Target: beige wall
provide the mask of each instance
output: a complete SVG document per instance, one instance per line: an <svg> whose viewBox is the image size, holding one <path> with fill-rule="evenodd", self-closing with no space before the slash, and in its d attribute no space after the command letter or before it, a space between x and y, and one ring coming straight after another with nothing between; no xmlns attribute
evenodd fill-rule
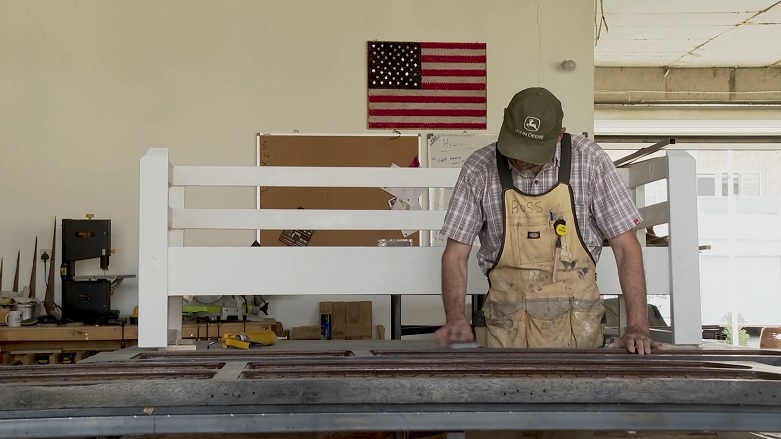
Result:
<svg viewBox="0 0 781 439"><path fill-rule="evenodd" d="M91 1L0 0L0 255L5 259L4 288L9 289L17 250L22 249L22 279L28 279L35 236L42 241L39 248L49 248L54 218L81 218L90 211L98 218L112 218L114 255L111 274L137 273L138 159L149 146L166 146L176 164L254 165L255 132L366 132L366 44L367 40L439 41L479 41L487 43L488 71L489 132L498 132L502 108L516 90L540 84L553 90L565 104L565 123L571 132L592 131L593 89L592 5L578 0L531 1L405 0L386 2L361 0L321 1ZM254 192L235 192L226 197L220 192L201 191L187 201L196 205L254 207ZM237 235L202 235L187 242L205 245L247 245L255 234L248 232ZM137 302L136 281L123 283L114 296L113 305L127 314ZM271 308L286 325L309 323L294 320L302 313L282 309L298 299L284 299ZM579 67L568 74L559 67L562 59L574 59ZM81 273L97 272L96 260L79 265ZM38 281L39 298L44 289L42 272ZM376 301L386 307L387 297ZM374 318L381 324L388 316Z"/></svg>

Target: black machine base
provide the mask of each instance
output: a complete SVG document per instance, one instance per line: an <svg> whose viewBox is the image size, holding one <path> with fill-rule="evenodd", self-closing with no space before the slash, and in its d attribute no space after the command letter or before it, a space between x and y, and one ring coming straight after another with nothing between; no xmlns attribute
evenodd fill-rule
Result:
<svg viewBox="0 0 781 439"><path fill-rule="evenodd" d="M63 285L62 300L63 318L69 320L76 322L91 323L107 323L115 317L110 308L111 282L107 280L83 281L76 281L64 280Z"/></svg>

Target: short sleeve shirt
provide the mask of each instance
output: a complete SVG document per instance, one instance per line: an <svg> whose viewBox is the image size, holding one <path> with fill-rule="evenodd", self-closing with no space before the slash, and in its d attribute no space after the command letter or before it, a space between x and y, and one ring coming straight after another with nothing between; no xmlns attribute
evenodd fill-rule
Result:
<svg viewBox="0 0 781 439"><path fill-rule="evenodd" d="M590 139L572 134L572 158L570 180L578 223L585 245L596 261L600 258L604 239L609 239L634 228L641 220L640 214L616 168L605 151ZM473 152L465 162L455 185L441 233L445 237L470 245L479 237L480 248L477 255L481 270L487 274L498 257L503 237L502 189L497 168L495 143ZM526 177L513 168L511 173L515 187L526 194L538 195L552 188L558 181L560 150L559 144L553 159L545 165L536 176Z"/></svg>

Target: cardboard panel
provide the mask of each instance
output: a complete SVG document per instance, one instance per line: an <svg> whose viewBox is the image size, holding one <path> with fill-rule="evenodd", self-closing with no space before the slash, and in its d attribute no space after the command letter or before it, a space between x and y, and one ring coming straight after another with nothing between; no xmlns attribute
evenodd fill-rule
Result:
<svg viewBox="0 0 781 439"><path fill-rule="evenodd" d="M261 166L379 167L389 167L393 164L403 167L408 166L418 153L418 136L351 136L329 135L316 136L304 135L276 135L261 135L260 141L261 155ZM388 201L392 196L380 188L311 188L265 187L261 189L260 206L265 209L326 209L389 210ZM314 230L308 246L376 246L379 239L399 239L404 238L400 230L379 231L365 230L358 231L346 230ZM261 246L278 246L287 245L279 240L282 230L261 230ZM417 246L419 232L409 236Z"/></svg>

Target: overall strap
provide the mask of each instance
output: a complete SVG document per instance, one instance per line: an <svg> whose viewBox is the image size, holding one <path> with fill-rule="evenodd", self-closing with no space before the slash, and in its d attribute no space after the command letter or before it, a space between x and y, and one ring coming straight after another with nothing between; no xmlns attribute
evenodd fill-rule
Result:
<svg viewBox="0 0 781 439"><path fill-rule="evenodd" d="M561 142L561 152L559 164L559 171L558 180L560 183L569 184L571 167L572 155L571 138L570 134L565 132L562 137Z"/></svg>
<svg viewBox="0 0 781 439"><path fill-rule="evenodd" d="M502 188L502 192L509 188L513 188L514 186L508 159L499 151L497 145L496 149L496 153L497 167L499 175Z"/></svg>

